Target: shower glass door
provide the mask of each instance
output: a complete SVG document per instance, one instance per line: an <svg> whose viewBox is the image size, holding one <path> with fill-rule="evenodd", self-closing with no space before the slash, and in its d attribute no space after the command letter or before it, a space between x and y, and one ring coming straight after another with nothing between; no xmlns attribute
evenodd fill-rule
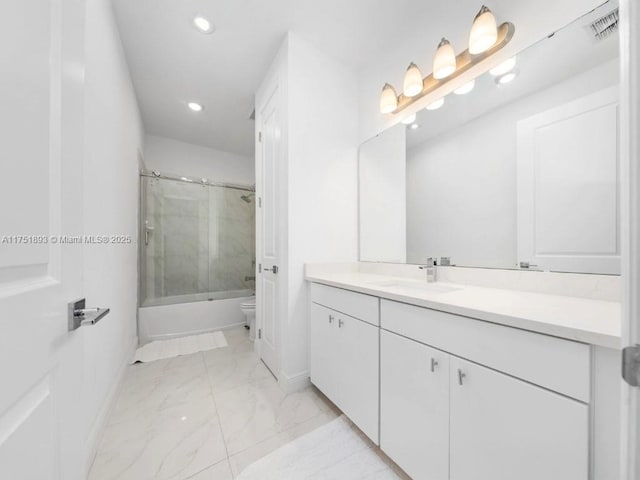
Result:
<svg viewBox="0 0 640 480"><path fill-rule="evenodd" d="M244 190L155 177L142 176L141 221L141 274L140 299L141 307L249 296L254 290L255 241L254 237L255 209L252 192Z"/></svg>

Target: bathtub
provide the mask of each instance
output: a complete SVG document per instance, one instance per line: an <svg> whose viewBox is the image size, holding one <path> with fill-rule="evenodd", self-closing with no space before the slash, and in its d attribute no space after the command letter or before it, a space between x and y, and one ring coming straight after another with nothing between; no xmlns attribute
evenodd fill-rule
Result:
<svg viewBox="0 0 640 480"><path fill-rule="evenodd" d="M186 336L228 328L244 324L245 320L240 308L241 304L255 293L250 290L192 294L173 297L164 297L158 300L148 302L138 310L138 332L140 346L152 341Z"/></svg>

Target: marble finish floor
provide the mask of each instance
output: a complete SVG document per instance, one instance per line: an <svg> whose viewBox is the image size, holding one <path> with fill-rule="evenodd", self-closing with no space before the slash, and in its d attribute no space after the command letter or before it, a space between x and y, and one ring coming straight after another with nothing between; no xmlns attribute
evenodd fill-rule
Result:
<svg viewBox="0 0 640 480"><path fill-rule="evenodd" d="M129 367L109 419L88 480L230 480L236 477L245 467L291 441L335 419L340 413L314 386L288 396L283 393L274 378L255 353L244 327L225 331L229 346L209 351Z"/></svg>

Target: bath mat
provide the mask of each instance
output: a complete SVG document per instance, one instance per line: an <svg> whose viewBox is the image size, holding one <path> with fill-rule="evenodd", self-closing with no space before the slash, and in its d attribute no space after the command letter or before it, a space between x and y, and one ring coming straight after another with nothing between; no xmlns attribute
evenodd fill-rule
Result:
<svg viewBox="0 0 640 480"><path fill-rule="evenodd" d="M250 465L242 471L236 480L346 480L397 480L401 478L377 455L375 450L352 429L345 417L342 416L325 425L293 441Z"/></svg>
<svg viewBox="0 0 640 480"><path fill-rule="evenodd" d="M205 351L228 346L224 332L218 331L209 333L202 334L166 340L153 341L137 349L133 359L131 363L143 362L144 363L153 361L163 359Z"/></svg>

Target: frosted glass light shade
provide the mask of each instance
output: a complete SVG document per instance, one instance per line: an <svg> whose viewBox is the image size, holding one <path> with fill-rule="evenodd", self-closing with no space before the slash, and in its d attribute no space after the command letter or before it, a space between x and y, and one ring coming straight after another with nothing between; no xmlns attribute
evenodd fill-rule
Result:
<svg viewBox="0 0 640 480"><path fill-rule="evenodd" d="M391 113L397 109L398 103L397 95L395 90L392 85L386 83L383 88L380 99L380 110L382 114L386 114Z"/></svg>
<svg viewBox="0 0 640 480"><path fill-rule="evenodd" d="M455 52L449 41L443 37L438 46L434 60L433 69L433 78L438 79L443 79L455 72L457 65Z"/></svg>
<svg viewBox="0 0 640 480"><path fill-rule="evenodd" d="M410 115L404 119L402 121L403 124L407 125L412 124L416 121L417 116L414 112L414 114Z"/></svg>
<svg viewBox="0 0 640 480"><path fill-rule="evenodd" d="M419 69L415 63L411 63L407 69L404 77L403 90L404 95L408 97L412 97L416 96L422 92L423 88L423 78L421 73Z"/></svg>
<svg viewBox="0 0 640 480"><path fill-rule="evenodd" d="M482 53L490 49L497 42L497 26L495 18L491 11L485 6L483 6L475 18L471 29L469 43L469 53L474 55Z"/></svg>
<svg viewBox="0 0 640 480"><path fill-rule="evenodd" d="M471 81L463 85L454 91L455 94L459 95L463 95L468 93L472 91L475 85L475 80L471 80Z"/></svg>
<svg viewBox="0 0 640 480"><path fill-rule="evenodd" d="M437 100L426 106L426 109L430 111L436 110L440 108L444 105L445 100L444 97Z"/></svg>
<svg viewBox="0 0 640 480"><path fill-rule="evenodd" d="M500 76L506 73L511 71L516 66L517 60L515 56L503 62L490 70L490 74L494 76Z"/></svg>

